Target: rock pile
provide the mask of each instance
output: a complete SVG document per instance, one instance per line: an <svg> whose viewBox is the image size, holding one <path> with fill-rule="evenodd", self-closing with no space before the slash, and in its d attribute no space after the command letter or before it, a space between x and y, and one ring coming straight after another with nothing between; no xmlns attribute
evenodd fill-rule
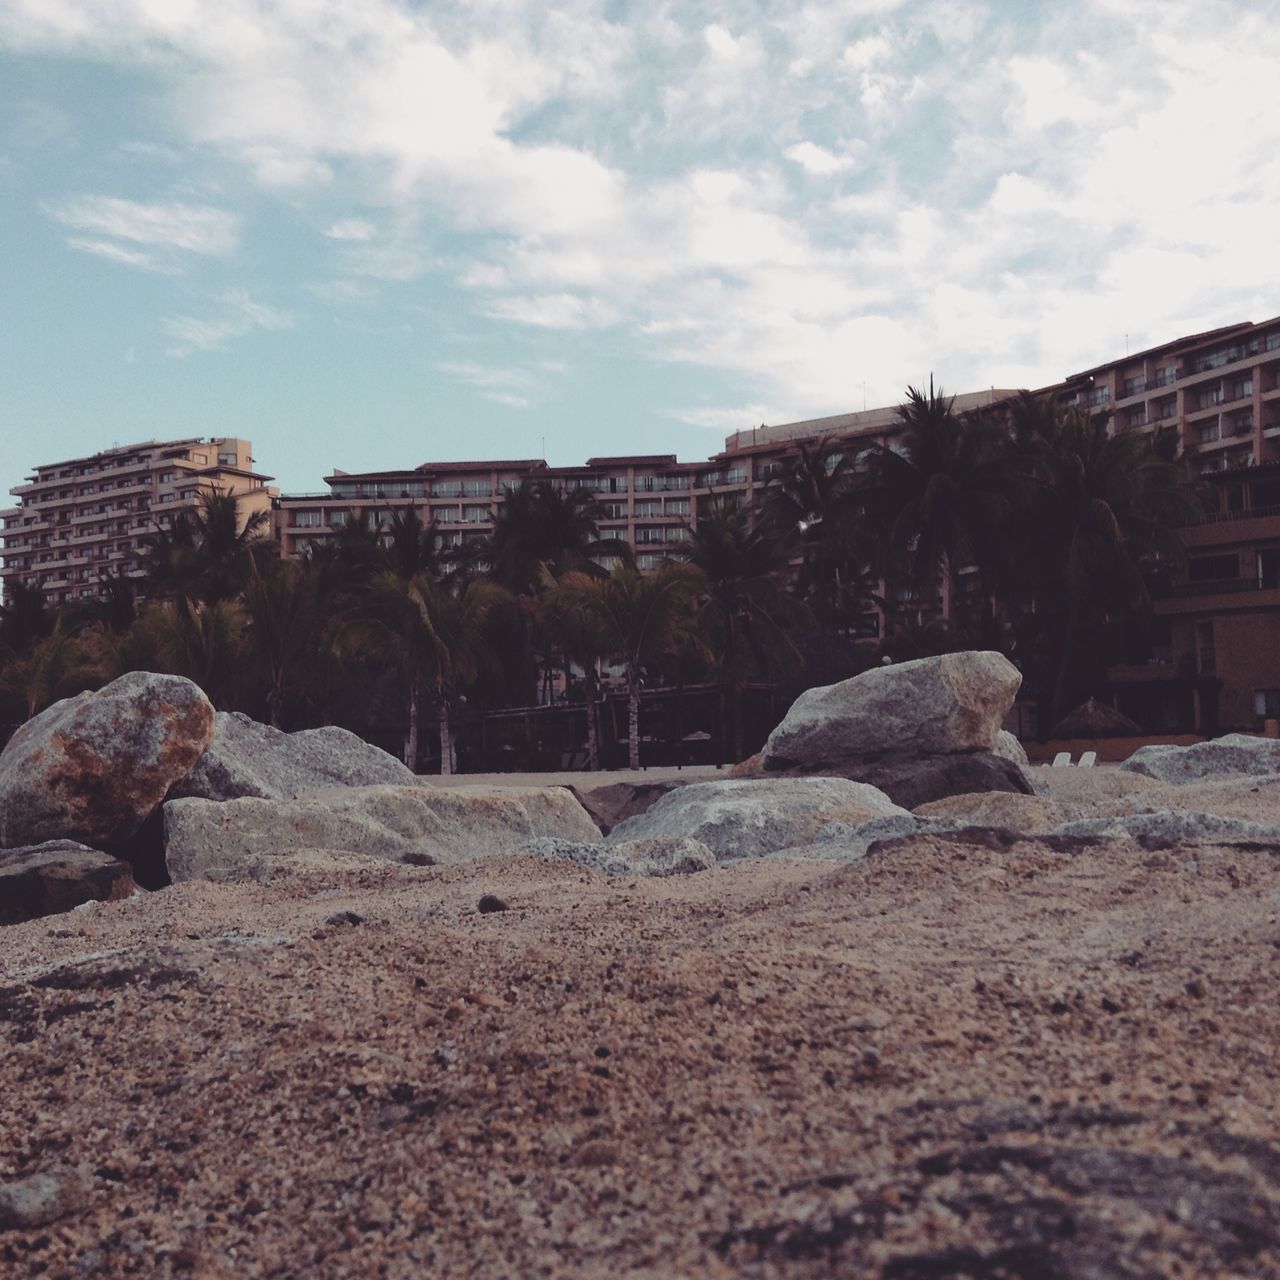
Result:
<svg viewBox="0 0 1280 1280"><path fill-rule="evenodd" d="M951 795L988 791L1031 793L1031 787L1021 769L1026 757L1011 735L1001 736L1001 722L1011 707L1021 682L1020 672L1000 654L993 652L962 652L877 668L837 684L808 690L800 696L767 741L760 760L763 771L832 775L876 786L898 804L909 808Z"/></svg>

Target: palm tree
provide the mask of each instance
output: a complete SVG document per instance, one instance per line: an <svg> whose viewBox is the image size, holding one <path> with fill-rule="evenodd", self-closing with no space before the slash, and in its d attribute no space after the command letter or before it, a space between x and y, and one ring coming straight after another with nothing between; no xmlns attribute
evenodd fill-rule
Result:
<svg viewBox="0 0 1280 1280"><path fill-rule="evenodd" d="M630 769L640 768L639 707L642 677L646 667L685 648L698 646L702 639L696 605L704 584L700 572L691 565L667 561L656 572L644 574L624 564L602 579L583 579L578 586L580 605L606 640L608 655L624 664L628 689L628 756Z"/></svg>
<svg viewBox="0 0 1280 1280"><path fill-rule="evenodd" d="M685 558L701 572L706 589L701 620L712 642L724 695L730 709L734 759L744 758L742 696L751 669L766 672L788 662L797 663L802 655L787 626L800 622L804 608L787 591L790 575L786 544L759 524L753 524L741 504L733 501L718 503L697 519Z"/></svg>
<svg viewBox="0 0 1280 1280"><path fill-rule="evenodd" d="M1081 698L1081 665L1087 653L1102 654L1101 631L1108 620L1150 611L1147 574L1154 560L1179 562L1185 554L1175 528L1195 521L1204 510L1182 466L1166 457L1157 443L1137 432L1108 433L1106 419L1068 408L1022 415L1016 422L1027 495L1016 534L1023 573L1010 597L1019 599L1035 623L1035 641L1041 651L1057 655L1050 702L1050 723L1055 723Z"/></svg>
<svg viewBox="0 0 1280 1280"><path fill-rule="evenodd" d="M36 641L24 655L12 657L0 667L0 688L15 695L24 704L26 720L59 699L92 686L96 682L97 670L78 638L64 630L60 618L48 634Z"/></svg>
<svg viewBox="0 0 1280 1280"><path fill-rule="evenodd" d="M849 621L859 601L868 598L870 557L852 459L838 440L822 439L809 446L802 442L765 489L760 510L765 529L786 548L798 547L801 560L794 587L799 598L812 601L818 625L820 675L824 681L830 677L832 632L840 623Z"/></svg>
<svg viewBox="0 0 1280 1280"><path fill-rule="evenodd" d="M15 580L8 583L5 588L6 601L0 605L0 657L6 653L19 656L28 653L37 642L51 633L56 621L55 615L47 608L42 590L38 585Z"/></svg>
<svg viewBox="0 0 1280 1280"><path fill-rule="evenodd" d="M599 611L591 604L599 579L572 570L550 584L540 599L540 626L549 639L565 656L566 663L580 666L584 674L584 694L587 734L588 768L593 771L599 770L599 665L609 653L610 634L603 624Z"/></svg>
<svg viewBox="0 0 1280 1280"><path fill-rule="evenodd" d="M451 703L462 685L475 676L484 645L485 624L493 610L510 598L500 586L483 580L459 580L447 586L423 572L405 580L387 569L376 576L368 587L364 608L348 620L341 633L342 642L380 653L397 671L404 691L406 718L404 761L411 769L416 767L423 700L429 689L433 695L440 726L441 773L452 773Z"/></svg>
<svg viewBox="0 0 1280 1280"><path fill-rule="evenodd" d="M423 523L417 508L409 506L392 510L385 525L385 546L383 552L387 565L401 578L410 578L424 572L436 577L440 577L440 535L430 526Z"/></svg>
<svg viewBox="0 0 1280 1280"><path fill-rule="evenodd" d="M1009 436L995 421L984 418L963 419L954 412L954 400L935 387L931 378L927 392L909 386L904 404L898 410L903 432L894 445L877 449L869 458L868 508L877 526L887 531L887 549L906 566L911 588L930 595L961 569L975 567L989 572L1000 530L1010 508L1011 477ZM986 595L985 584L980 584L978 599Z"/></svg>
<svg viewBox="0 0 1280 1280"><path fill-rule="evenodd" d="M272 727L281 728L286 697L322 644L325 617L321 605L319 576L294 563L279 562L264 569L251 561L250 578L241 595L247 621L246 644L258 670L266 677L268 718Z"/></svg>

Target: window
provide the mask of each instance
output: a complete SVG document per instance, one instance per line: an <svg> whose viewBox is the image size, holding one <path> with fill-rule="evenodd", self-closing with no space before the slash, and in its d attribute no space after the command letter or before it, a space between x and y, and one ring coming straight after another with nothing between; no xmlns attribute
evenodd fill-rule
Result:
<svg viewBox="0 0 1280 1280"><path fill-rule="evenodd" d="M237 455L233 452L219 452L218 457L218 466L235 467L237 464Z"/></svg>
<svg viewBox="0 0 1280 1280"><path fill-rule="evenodd" d="M666 502L666 513L669 515L686 515L690 514L691 507L689 498L683 499L668 499Z"/></svg>
<svg viewBox="0 0 1280 1280"><path fill-rule="evenodd" d="M1256 717L1260 721L1271 719L1280 719L1280 689L1273 688L1255 690L1254 699L1254 709Z"/></svg>
<svg viewBox="0 0 1280 1280"><path fill-rule="evenodd" d="M1155 406L1155 416L1160 420L1176 417L1176 397L1169 397L1167 399L1157 402Z"/></svg>
<svg viewBox="0 0 1280 1280"><path fill-rule="evenodd" d="M490 496L492 492L491 482L487 480L470 480L462 482L461 491L463 496Z"/></svg>
<svg viewBox="0 0 1280 1280"><path fill-rule="evenodd" d="M322 513L318 510L301 510L294 513L293 523L294 527L305 528L321 527L322 523Z"/></svg>
<svg viewBox="0 0 1280 1280"><path fill-rule="evenodd" d="M627 504L624 502L606 502L602 504L606 517L610 519L625 519L627 516Z"/></svg>
<svg viewBox="0 0 1280 1280"><path fill-rule="evenodd" d="M163 472L159 475L159 483L171 483L175 478L175 474L172 470L171 471Z"/></svg>
<svg viewBox="0 0 1280 1280"><path fill-rule="evenodd" d="M661 515L661 502L657 500L638 500L635 504L635 517L643 519L655 518Z"/></svg>
<svg viewBox="0 0 1280 1280"><path fill-rule="evenodd" d="M491 518L490 507L486 506L467 506L463 508L463 522L471 524L488 522Z"/></svg>
<svg viewBox="0 0 1280 1280"><path fill-rule="evenodd" d="M1237 579L1239 575L1239 553L1231 553L1190 558L1188 562L1188 582L1205 582Z"/></svg>
<svg viewBox="0 0 1280 1280"><path fill-rule="evenodd" d="M1140 375L1125 378L1123 383L1122 396L1129 396L1144 392L1146 385L1146 381L1144 377Z"/></svg>
<svg viewBox="0 0 1280 1280"><path fill-rule="evenodd" d="M1216 441L1221 438L1221 432L1219 423L1216 419L1199 427L1197 433L1197 437L1200 443L1208 443Z"/></svg>

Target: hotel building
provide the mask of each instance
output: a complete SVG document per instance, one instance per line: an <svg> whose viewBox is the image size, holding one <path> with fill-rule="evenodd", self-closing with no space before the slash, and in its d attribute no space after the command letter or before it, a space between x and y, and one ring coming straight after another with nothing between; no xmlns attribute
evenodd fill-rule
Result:
<svg viewBox="0 0 1280 1280"><path fill-rule="evenodd" d="M255 511L269 511L277 491L267 486L270 478L254 471L250 441L234 438L186 439L119 446L88 456L38 466L25 482L11 489L19 505L0 512L3 563L0 567L0 583L7 598L13 582L40 587L49 603L59 605L97 596L104 579L117 577L142 578L146 535L169 526L177 511L195 506L199 493L219 488L239 496L241 520L250 519Z"/></svg>

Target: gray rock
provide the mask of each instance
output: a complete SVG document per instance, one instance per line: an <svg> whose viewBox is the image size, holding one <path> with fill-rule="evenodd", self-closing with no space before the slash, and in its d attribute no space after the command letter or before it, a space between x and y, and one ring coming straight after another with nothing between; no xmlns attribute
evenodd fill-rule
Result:
<svg viewBox="0 0 1280 1280"><path fill-rule="evenodd" d="M1247 843L1280 847L1280 826L1203 812L1166 809L1117 817L1085 819L1067 823L1053 829L1049 834L1093 838L1132 838L1148 848L1167 848L1185 844L1202 845Z"/></svg>
<svg viewBox="0 0 1280 1280"><path fill-rule="evenodd" d="M1001 729L997 735L996 745L993 749L994 754L1010 761L1023 770L1029 769L1030 763L1028 756L1019 739L1009 731Z"/></svg>
<svg viewBox="0 0 1280 1280"><path fill-rule="evenodd" d="M608 844L657 837L690 837L706 845L719 861L767 855L781 849L810 843L824 826L835 821L855 826L871 818L906 813L877 789L845 779L822 777L790 777L761 779L734 779L690 784L659 798L646 812L619 823L609 838Z"/></svg>
<svg viewBox="0 0 1280 1280"><path fill-rule="evenodd" d="M35 844L62 838L113 851L135 835L175 782L186 776L206 749L213 733L214 709L197 685L181 677L133 671L95 692L87 692L55 704L19 728L0 756L0 848Z"/></svg>
<svg viewBox="0 0 1280 1280"><path fill-rule="evenodd" d="M531 840L525 844L524 851L546 857L569 860L614 875L663 877L696 873L716 866L715 854L700 841L684 837L655 837L608 843L585 843L545 838Z"/></svg>
<svg viewBox="0 0 1280 1280"><path fill-rule="evenodd" d="M123 898L134 891L135 885L128 864L112 856L70 841L50 841L38 845L0 850L0 924L10 924L67 911L83 902Z"/></svg>
<svg viewBox="0 0 1280 1280"><path fill-rule="evenodd" d="M1241 734L1229 734L1207 742L1187 746L1153 745L1140 748L1118 767L1122 770L1135 773L1176 785L1220 779L1238 775L1262 776L1280 774L1280 741Z"/></svg>
<svg viewBox="0 0 1280 1280"><path fill-rule="evenodd" d="M217 712L211 742L190 773L171 790L170 798L191 797L222 801L245 797L291 800L308 791L340 785L414 785L417 777L401 761L343 728L329 727L286 733L241 714Z"/></svg>
<svg viewBox="0 0 1280 1280"><path fill-rule="evenodd" d="M845 778L875 787L902 808L913 808L938 799L981 792L1001 792L1013 794L1031 794L1032 785L1020 768L1010 760L990 752L972 751L922 755L895 753L871 757L866 756L840 757L818 763L807 763L787 771L793 775L816 775Z"/></svg>
<svg viewBox="0 0 1280 1280"><path fill-rule="evenodd" d="M531 837L548 835L585 843L598 839L598 830L576 799L564 788L508 787L431 788L375 786L316 790L296 799L275 801L249 797L223 802L192 798L173 800L164 805L165 855L171 880L260 878L275 860L298 850L317 850L424 864L450 863L518 851Z"/></svg>
<svg viewBox="0 0 1280 1280"><path fill-rule="evenodd" d="M0 1181L0 1231L15 1230L28 1230L48 1225L84 1207L89 1189L87 1178L79 1170L57 1170L31 1174L24 1178Z"/></svg>
<svg viewBox="0 0 1280 1280"><path fill-rule="evenodd" d="M800 695L769 738L761 757L765 770L773 770L838 758L893 752L910 755L994 750L1002 719L1011 706L1022 679L1018 670L999 653L974 651L932 657L874 669L838 684L811 689Z"/></svg>

